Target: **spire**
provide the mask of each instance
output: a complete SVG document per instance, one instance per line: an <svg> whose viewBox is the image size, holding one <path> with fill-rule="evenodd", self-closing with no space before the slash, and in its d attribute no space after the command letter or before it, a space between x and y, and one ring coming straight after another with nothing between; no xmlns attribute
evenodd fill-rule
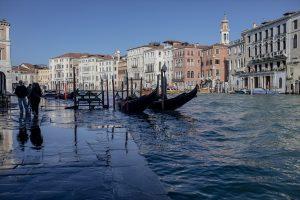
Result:
<svg viewBox="0 0 300 200"><path fill-rule="evenodd" d="M229 44L229 21L228 21L226 13L224 13L224 17L221 22L220 26L220 30L221 44Z"/></svg>

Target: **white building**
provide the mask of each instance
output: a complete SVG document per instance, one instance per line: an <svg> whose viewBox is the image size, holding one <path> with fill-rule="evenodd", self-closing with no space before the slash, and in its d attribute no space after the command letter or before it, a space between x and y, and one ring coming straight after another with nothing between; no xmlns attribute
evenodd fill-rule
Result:
<svg viewBox="0 0 300 200"><path fill-rule="evenodd" d="M5 83L7 91L12 92L12 71L10 55L10 24L5 20L1 20L0 23L0 77L1 75L0 80L1 87L0 90L2 87L2 83L4 84L4 80L3 78L3 82L1 81L5 74L6 83Z"/></svg>
<svg viewBox="0 0 300 200"><path fill-rule="evenodd" d="M265 22L258 26L254 24L252 28L243 32L242 33L242 39L239 45L244 46L244 54L238 57L247 61L242 64L245 66L241 72L235 73L232 78L238 80L242 83L241 87L251 89L260 87L262 88L275 90L282 93L288 92L289 93L299 93L300 67L299 38L299 21L300 12L285 13L281 18ZM232 61L237 58L231 54L231 59ZM233 71L238 68L233 66L232 66ZM229 46L234 49L234 45Z"/></svg>
<svg viewBox="0 0 300 200"><path fill-rule="evenodd" d="M73 90L73 67L75 67L75 73L79 72L78 71L78 59L89 54L75 53L68 53L49 59L49 68L51 71L51 89L54 90L59 90L64 91L65 89L68 93L69 92ZM78 76L77 78L77 88L78 86Z"/></svg>
<svg viewBox="0 0 300 200"><path fill-rule="evenodd" d="M144 52L152 48L153 45L152 45L148 44L150 45L145 45L133 48L127 50L127 67L128 77L133 79L133 80L135 84L139 84L139 83L141 76L144 80L145 78L145 71L144 56ZM146 86L145 84L144 82L144 86Z"/></svg>

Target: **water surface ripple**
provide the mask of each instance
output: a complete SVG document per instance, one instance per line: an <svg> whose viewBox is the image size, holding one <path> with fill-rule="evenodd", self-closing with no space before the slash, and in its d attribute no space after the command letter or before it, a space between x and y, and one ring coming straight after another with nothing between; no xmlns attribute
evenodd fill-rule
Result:
<svg viewBox="0 0 300 200"><path fill-rule="evenodd" d="M300 198L300 96L261 96L239 95L213 95L200 95L176 112L162 114L149 111L144 115L126 117L127 124L140 148L141 154L145 156L150 166L158 175L167 188L169 196L173 199L287 199L295 199Z"/></svg>

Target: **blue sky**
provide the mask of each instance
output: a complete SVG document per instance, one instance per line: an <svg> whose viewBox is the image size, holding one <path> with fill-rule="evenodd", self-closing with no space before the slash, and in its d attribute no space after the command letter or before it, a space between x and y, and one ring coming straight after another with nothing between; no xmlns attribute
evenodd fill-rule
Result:
<svg viewBox="0 0 300 200"><path fill-rule="evenodd" d="M23 62L48 64L48 59L66 52L82 52L111 54L118 48L125 55L126 49L153 41L162 41L171 39L208 44L219 42L219 24L225 12L230 22L230 40L238 39L241 31L250 27L252 23L280 17L285 11L300 10L300 0L208 0L112 0L108 1L100 0L23 0L0 0L0 19L5 18L11 23L11 57L13 66Z"/></svg>

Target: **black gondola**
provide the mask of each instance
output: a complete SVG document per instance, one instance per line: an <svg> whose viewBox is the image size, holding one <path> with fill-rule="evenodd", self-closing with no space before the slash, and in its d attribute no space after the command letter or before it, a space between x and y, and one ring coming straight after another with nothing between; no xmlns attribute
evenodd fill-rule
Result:
<svg viewBox="0 0 300 200"><path fill-rule="evenodd" d="M196 85L194 89L191 91L187 93L183 93L173 98L167 99L164 100L164 110L175 110L182 106L189 101L195 97L196 97L198 89L198 85ZM160 101L155 101L151 104L149 108L153 109L154 110L162 111L162 100L158 100Z"/></svg>
<svg viewBox="0 0 300 200"><path fill-rule="evenodd" d="M141 113L147 108L148 108L151 103L157 100L158 100L159 96L157 94L157 89L156 89L148 95L145 95L138 98L134 98L122 99L118 100L118 106L121 111L125 113L132 114L137 113Z"/></svg>

